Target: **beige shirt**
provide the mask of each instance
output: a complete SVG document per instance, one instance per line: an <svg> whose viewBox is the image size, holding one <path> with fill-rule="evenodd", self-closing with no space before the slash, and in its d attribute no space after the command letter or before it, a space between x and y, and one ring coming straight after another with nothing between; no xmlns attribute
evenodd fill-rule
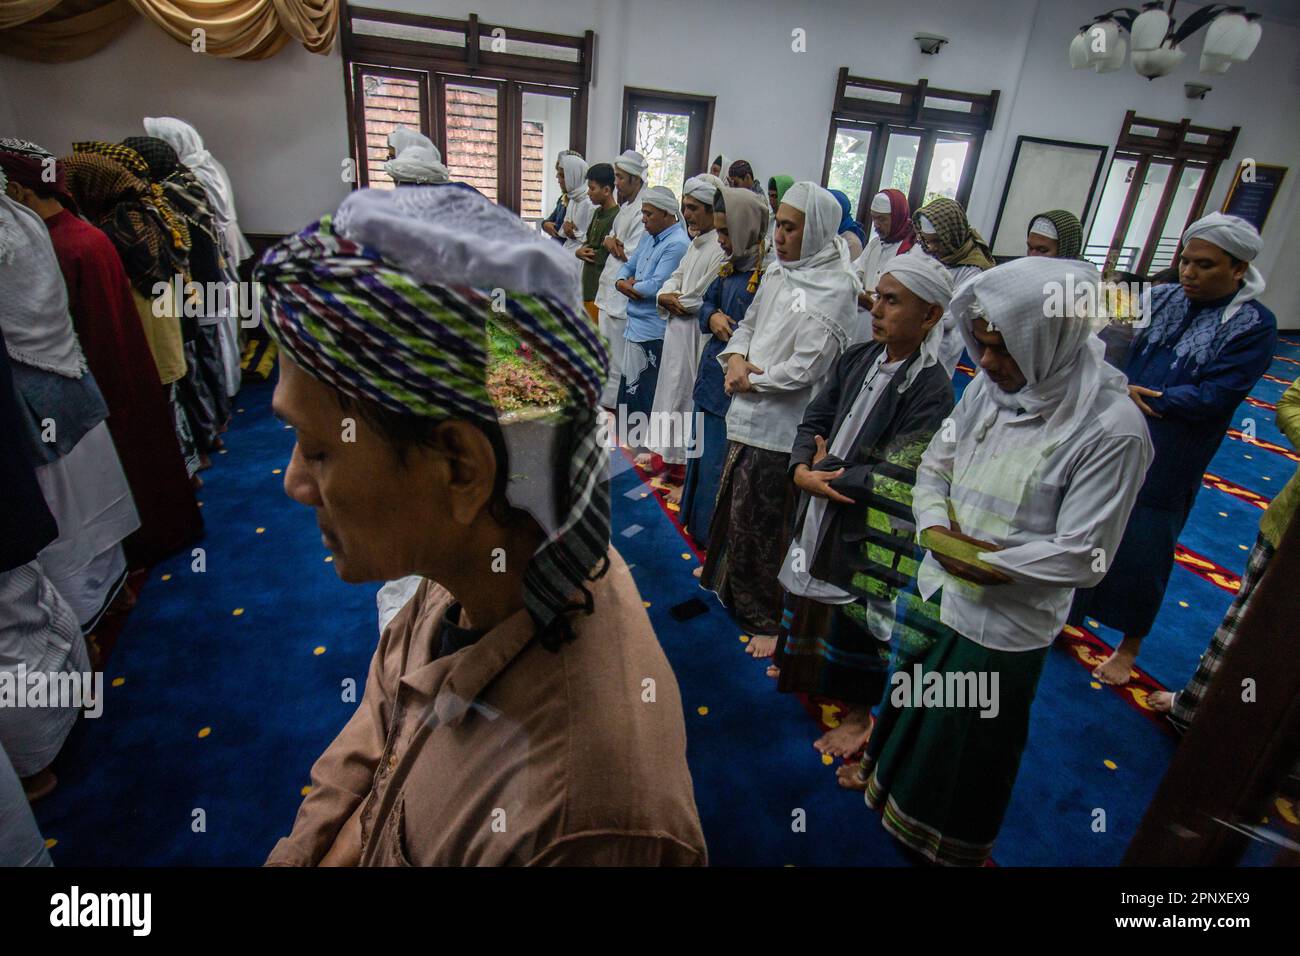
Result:
<svg viewBox="0 0 1300 956"><path fill-rule="evenodd" d="M591 585L595 612L572 616L576 638L554 653L534 641L531 617L522 609L467 647L434 661L440 622L453 597L428 579L380 636L362 700L354 715L311 770L312 788L300 807L291 835L278 842L267 862L272 865L317 865L320 861L400 866L451 865L705 865L706 851L687 762L683 710L677 683L646 614L640 594L622 557L611 547L609 572Z"/></svg>

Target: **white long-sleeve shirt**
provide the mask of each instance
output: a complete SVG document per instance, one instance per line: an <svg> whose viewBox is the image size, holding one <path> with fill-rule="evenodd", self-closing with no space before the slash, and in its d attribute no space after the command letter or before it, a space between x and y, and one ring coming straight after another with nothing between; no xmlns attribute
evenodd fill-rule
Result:
<svg viewBox="0 0 1300 956"><path fill-rule="evenodd" d="M599 282L595 301L600 310L610 316L621 319L626 317L628 298L614 287L624 261L612 254L607 257ZM626 256L630 259L645 233L640 199L639 196L621 205L608 234L622 241Z"/></svg>
<svg viewBox="0 0 1300 956"><path fill-rule="evenodd" d="M753 391L733 393L727 416L727 438L761 449L789 453L807 405L847 344L855 316L851 314L827 317L816 313L795 311L789 290L785 286L767 296L762 285L759 294L718 359L725 371L730 355L741 355L763 371L749 376Z"/></svg>
<svg viewBox="0 0 1300 956"><path fill-rule="evenodd" d="M912 502L918 535L929 527L951 528L953 515L964 534L999 545L1001 551L980 553L977 557L1013 578L1011 584L980 586L948 574L928 552L918 574L918 586L925 599L942 587L941 621L975 643L998 650L1027 651L1049 646L1065 624L1075 588L1096 586L1116 553L1153 452L1144 418L1125 394L1101 392L1089 423L1043 455L1052 439L1041 416L997 407L987 393L967 389L947 425L935 434L920 463ZM996 410L996 417L980 441L975 440L976 429ZM1026 476L1023 495L999 492L1000 488L1018 488Z"/></svg>

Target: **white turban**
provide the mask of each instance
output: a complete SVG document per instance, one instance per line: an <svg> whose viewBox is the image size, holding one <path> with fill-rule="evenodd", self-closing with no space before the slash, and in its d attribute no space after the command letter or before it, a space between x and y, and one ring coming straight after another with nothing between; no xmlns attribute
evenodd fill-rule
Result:
<svg viewBox="0 0 1300 956"><path fill-rule="evenodd" d="M716 196L716 191L725 185L719 177L705 173L686 179L683 190L683 196L689 196L705 205L713 206Z"/></svg>
<svg viewBox="0 0 1300 956"><path fill-rule="evenodd" d="M415 146L420 146L437 151L435 144L428 137L417 131L403 126L397 126L388 136L387 141L389 146L393 148L396 154L400 154L403 150Z"/></svg>
<svg viewBox="0 0 1300 956"><path fill-rule="evenodd" d="M647 167L645 158L637 151L628 149L613 161L613 165L617 168L644 181Z"/></svg>
<svg viewBox="0 0 1300 956"><path fill-rule="evenodd" d="M664 186L655 186L642 191L639 198L642 203L651 205L668 212L680 219L680 206L674 193L668 188Z"/></svg>
<svg viewBox="0 0 1300 956"><path fill-rule="evenodd" d="M939 306L946 311L953 295L954 289L951 271L936 259L928 255L914 251L896 256L888 262L883 272L889 274L925 302Z"/></svg>
<svg viewBox="0 0 1300 956"><path fill-rule="evenodd" d="M1249 262L1256 258L1262 248L1262 238L1254 226L1242 218L1216 212L1199 219L1187 228L1182 237L1184 247L1190 240L1199 238L1216 246L1237 259ZM1233 299L1225 309L1221 318L1221 324L1228 322L1244 304L1262 294L1266 286L1264 278L1257 268L1250 264L1243 278L1243 284Z"/></svg>
<svg viewBox="0 0 1300 956"><path fill-rule="evenodd" d="M1032 222L1028 231L1052 240L1059 240L1058 231L1054 223L1044 217L1038 217Z"/></svg>
<svg viewBox="0 0 1300 956"><path fill-rule="evenodd" d="M1199 238L1214 244L1239 260L1252 261L1262 249L1262 239L1255 227L1242 218L1216 212L1199 219L1187 228L1182 237L1183 245L1192 239Z"/></svg>
<svg viewBox="0 0 1300 956"><path fill-rule="evenodd" d="M384 168L396 183L432 184L450 182L449 169L443 164L440 153L430 139L422 134L404 127L398 127L389 134L388 142L396 152L395 157L384 164Z"/></svg>
<svg viewBox="0 0 1300 956"><path fill-rule="evenodd" d="M947 310L954 291L951 271L936 259L916 249L890 259L883 273L890 275L925 302ZM921 358L911 366L899 392L907 389L923 369L935 364L940 360L943 342L943 321L937 321L928 332L920 347Z"/></svg>
<svg viewBox="0 0 1300 956"><path fill-rule="evenodd" d="M873 198L870 205L870 212L880 214L891 214L892 208L889 196L882 191L877 193Z"/></svg>

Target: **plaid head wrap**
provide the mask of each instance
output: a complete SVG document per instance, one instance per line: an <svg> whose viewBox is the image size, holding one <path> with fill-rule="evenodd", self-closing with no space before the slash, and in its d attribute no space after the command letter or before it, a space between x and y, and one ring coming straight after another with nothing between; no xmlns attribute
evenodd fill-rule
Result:
<svg viewBox="0 0 1300 956"><path fill-rule="evenodd" d="M60 160L66 171L68 186L86 218L109 236L118 252L134 287L147 298L152 297L155 283L171 281L172 269L164 223L145 199L148 194L148 186L116 162L104 156L91 153L75 153Z"/></svg>
<svg viewBox="0 0 1300 956"><path fill-rule="evenodd" d="M947 252L939 260L951 268L970 264L984 270L991 269L995 264L990 248L980 233L971 226L961 205L954 200L944 197L939 197L922 206L913 216L916 232L922 233L920 219L924 217L932 223Z"/></svg>
<svg viewBox="0 0 1300 956"><path fill-rule="evenodd" d="M178 155L171 145L159 138L150 136L133 136L125 139L122 145L136 151L147 165L151 181L162 186L169 203L191 228L202 229L219 247L220 241L215 225L213 213L202 185L189 169L180 162Z"/></svg>
<svg viewBox="0 0 1300 956"><path fill-rule="evenodd" d="M472 190L455 183L390 191L370 189L351 193L334 216L327 216L269 250L255 270L270 335L309 374L350 397L368 400L403 415L502 423L509 448L516 423L541 420L559 427L564 443L554 456L567 470L550 491L556 517L553 525L534 514L549 536L524 571L525 603L546 646L554 650L571 632L564 613L593 608L586 583L606 573L610 523L606 452L601 436L598 401L608 365L606 353L580 306L577 267L552 243L538 238L518 217ZM505 351L513 361L526 360L509 372L521 381L503 383L513 397L534 395L528 365L554 386L542 401L550 407L514 411L499 389L503 382L493 365ZM521 464L510 451L512 475Z"/></svg>
<svg viewBox="0 0 1300 956"><path fill-rule="evenodd" d="M1067 210L1055 209L1038 214L1031 218L1029 232L1034 231L1033 226L1040 219L1044 219L1051 223L1056 231L1055 237L1058 243L1058 251L1055 258L1066 259L1080 259L1082 250L1082 225L1077 216Z"/></svg>
<svg viewBox="0 0 1300 956"><path fill-rule="evenodd" d="M165 223L171 236L172 248L184 252L188 251L192 245L186 222L170 205L161 182L153 176L149 165L136 150L128 146L99 141L80 141L72 143L74 153L88 153L104 156L117 162L147 185L148 193L145 201L154 207Z"/></svg>
<svg viewBox="0 0 1300 956"><path fill-rule="evenodd" d="M9 179L22 186L42 194L52 195L66 208L75 213L79 212L76 201L68 190L64 166L39 147L24 141L0 139L0 168L3 168ZM51 182L48 178L49 164L53 160L54 178ZM9 149L11 145L34 147L34 149Z"/></svg>

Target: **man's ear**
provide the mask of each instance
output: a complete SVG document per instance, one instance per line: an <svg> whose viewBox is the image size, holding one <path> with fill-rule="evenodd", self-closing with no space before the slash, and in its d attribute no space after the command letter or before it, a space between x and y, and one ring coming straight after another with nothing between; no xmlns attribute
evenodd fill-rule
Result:
<svg viewBox="0 0 1300 956"><path fill-rule="evenodd" d="M440 424L435 431L434 448L421 450L441 459L433 463L439 482L443 484L446 510L456 524L467 527L473 524L491 501L496 481L497 467L496 455L485 433L473 424L460 420L450 420Z"/></svg>
<svg viewBox="0 0 1300 956"><path fill-rule="evenodd" d="M939 322L941 321L945 310L937 304L929 304L928 310L925 319L922 324L923 330L927 333Z"/></svg>

